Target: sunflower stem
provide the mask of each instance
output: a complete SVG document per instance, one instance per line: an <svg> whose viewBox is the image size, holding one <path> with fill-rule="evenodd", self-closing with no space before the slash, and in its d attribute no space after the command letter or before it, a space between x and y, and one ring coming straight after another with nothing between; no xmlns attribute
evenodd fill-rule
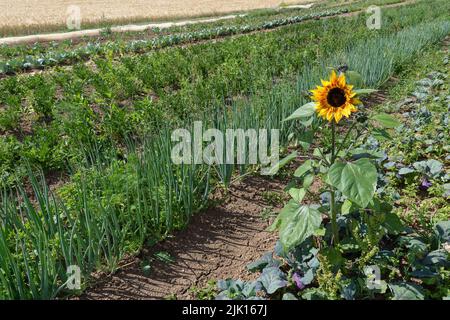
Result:
<svg viewBox="0 0 450 320"><path fill-rule="evenodd" d="M335 192L335 188L333 186L331 190L330 208L333 237L332 243L334 244L338 244L339 242L339 232L337 224L337 220ZM332 145L331 156L330 167L334 164L336 157L335 149L336 147L335 134L336 126L334 121L331 122L332 129Z"/></svg>
<svg viewBox="0 0 450 320"><path fill-rule="evenodd" d="M349 137L351 132L356 125L356 122L354 122L349 129L346 134L346 135L343 140L340 144L336 152L336 155L337 157L344 146L347 141Z"/></svg>

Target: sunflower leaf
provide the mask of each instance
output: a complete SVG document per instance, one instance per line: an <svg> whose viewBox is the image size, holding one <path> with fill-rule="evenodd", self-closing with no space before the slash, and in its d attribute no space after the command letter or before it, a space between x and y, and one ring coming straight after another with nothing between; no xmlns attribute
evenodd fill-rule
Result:
<svg viewBox="0 0 450 320"><path fill-rule="evenodd" d="M312 116L315 112L315 107L316 103L314 102L310 102L302 106L295 111L290 116L283 120L284 121L288 121L297 119L302 118L307 118Z"/></svg>
<svg viewBox="0 0 450 320"><path fill-rule="evenodd" d="M298 167L294 173L294 176L298 178L300 178L306 173L312 170L313 168L313 161L309 159L302 164L302 165Z"/></svg>
<svg viewBox="0 0 450 320"><path fill-rule="evenodd" d="M352 163L337 162L331 167L328 174L329 182L345 196L363 208L367 206L372 199L375 191L377 180L377 171L374 165L366 158L362 158Z"/></svg>
<svg viewBox="0 0 450 320"><path fill-rule="evenodd" d="M358 94L356 95L362 95L369 94L379 91L375 89L357 89L353 91L355 92L354 93Z"/></svg>
<svg viewBox="0 0 450 320"><path fill-rule="evenodd" d="M302 188L290 188L288 192L289 194L292 198L294 200L298 203L301 203L306 194L306 189Z"/></svg>
<svg viewBox="0 0 450 320"><path fill-rule="evenodd" d="M296 158L298 153L296 152L298 151L295 151L293 152L284 158L282 159L269 169L267 175L275 175L278 171L281 168Z"/></svg>
<svg viewBox="0 0 450 320"><path fill-rule="evenodd" d="M280 240L284 248L289 250L301 243L309 237L315 234L316 231L320 226L322 222L322 216L320 211L310 206L302 206L294 200L290 200L280 212L276 223L275 228L279 228L280 234Z"/></svg>
<svg viewBox="0 0 450 320"><path fill-rule="evenodd" d="M399 126L400 126L401 122L399 121L394 117L388 114L384 113L380 113L373 116L372 119L382 126L382 127L390 129L391 128L395 128Z"/></svg>
<svg viewBox="0 0 450 320"><path fill-rule="evenodd" d="M345 76L348 84L352 85L355 87L359 87L363 86L364 82L363 78L362 77L358 72L349 70L351 71L349 71L345 72Z"/></svg>

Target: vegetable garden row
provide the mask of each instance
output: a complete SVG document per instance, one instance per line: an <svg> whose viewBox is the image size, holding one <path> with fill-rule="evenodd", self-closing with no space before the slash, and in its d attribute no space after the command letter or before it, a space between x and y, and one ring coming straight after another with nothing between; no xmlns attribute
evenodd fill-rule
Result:
<svg viewBox="0 0 450 320"><path fill-rule="evenodd" d="M323 123L312 114L305 126L281 121L309 100L308 92L336 66L346 65L363 77L359 83L376 89L420 53L448 36L450 25L447 15L448 2L439 0L432 8L425 1L383 11L383 28L377 31L367 30L364 15L288 24L308 19L303 16L263 24L198 31L194 38L210 39L213 32L242 33L287 25L271 32L246 35L221 41L115 57L114 49L122 53L125 48L99 44L97 48L104 51L89 63L77 63L70 67L56 67L42 73L10 76L0 80L0 173L3 190L0 199L0 298L52 298L66 294L67 266L80 265L85 280L92 271L101 269L114 270L125 255L134 254L145 244L161 240L171 232L186 225L192 215L209 205L208 196L215 187L229 187L233 175L255 171L255 167L248 165L174 165L171 160L171 128L191 126L192 121L201 119L205 125L220 128L281 128L281 145L286 148L296 141L308 150ZM145 42L134 42L132 52L140 51L135 46L153 47L156 42L171 44L193 38L187 34L180 38L167 36ZM62 185L48 186L44 177L56 173L68 178ZM314 154L326 154L328 146L322 146ZM232 290L231 285L222 285L223 291ZM329 10L319 15L337 14ZM301 243L296 240L290 250Z"/></svg>

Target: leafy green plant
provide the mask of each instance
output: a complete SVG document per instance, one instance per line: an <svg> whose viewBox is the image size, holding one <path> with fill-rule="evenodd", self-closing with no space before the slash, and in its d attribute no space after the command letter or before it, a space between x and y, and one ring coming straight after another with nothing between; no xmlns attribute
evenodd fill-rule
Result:
<svg viewBox="0 0 450 320"><path fill-rule="evenodd" d="M341 119L342 115L349 116L355 106L351 103L358 103L357 94L369 94L372 90L358 89L353 92L351 86L346 85L344 74L339 75L339 79L333 72L330 82L324 83L324 87L319 87L315 92L315 98L320 102L306 104L298 109L285 120L289 121L299 119L304 123L316 122L314 109L323 105L325 118L331 122L330 128L319 124L321 131L331 130L331 140L329 148L321 147L316 148L315 153L321 156L317 159L308 160L295 171L294 176L302 181L302 188L291 189L290 193L292 200L283 208L274 224L272 229L278 228L280 232L280 239L288 251L316 233L322 224L322 212L328 210L332 228L332 240L333 244L339 244L339 229L337 224L338 208L337 196L346 198L350 206L356 206L364 210L373 200L377 181L377 169L367 156L360 154L357 160L351 162L346 159L347 155L354 153L348 142L354 129L357 133L356 137L361 136L367 128L366 123L362 125L356 120L349 122L346 132L340 129L337 125ZM327 206L301 205L302 200L315 177L317 171L321 173L328 185L327 190L330 195L330 200ZM391 128L397 126L398 122L387 114L371 116L372 121L385 128ZM333 99L339 99L340 106L333 108ZM336 139L336 131L339 131L343 139Z"/></svg>
<svg viewBox="0 0 450 320"><path fill-rule="evenodd" d="M201 300L212 300L216 297L217 293L217 282L214 280L209 280L205 286L201 288L194 286L189 289L189 291L193 294L196 299Z"/></svg>

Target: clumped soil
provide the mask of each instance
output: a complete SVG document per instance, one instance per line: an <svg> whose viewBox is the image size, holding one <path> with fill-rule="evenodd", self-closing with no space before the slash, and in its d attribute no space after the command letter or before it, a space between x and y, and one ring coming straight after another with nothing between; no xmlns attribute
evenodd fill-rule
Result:
<svg viewBox="0 0 450 320"><path fill-rule="evenodd" d="M258 177L250 177L242 181L234 183L223 203L194 216L188 226L183 230L176 233L170 238L149 248L144 248L139 256L126 262L124 267L112 275L97 275L97 283L85 292L79 299L163 299L169 297L175 297L179 299L195 299L194 295L189 289L193 287L200 288L204 287L210 279L214 280L231 278L247 280L254 279L257 275L249 273L246 268L248 264L261 257L264 253L273 249L277 239L277 234L265 231L272 221L262 214L265 208L273 206L275 212L281 203L273 200L274 191L280 193L286 183ZM151 264L151 272L145 275L142 266L143 261L153 260L156 253L163 251L169 253L172 258L172 262L163 262L155 259Z"/></svg>

